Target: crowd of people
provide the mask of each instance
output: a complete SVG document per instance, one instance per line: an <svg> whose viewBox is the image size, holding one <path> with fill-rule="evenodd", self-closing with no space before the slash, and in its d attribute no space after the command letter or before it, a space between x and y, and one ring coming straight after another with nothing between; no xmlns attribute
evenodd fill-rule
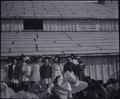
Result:
<svg viewBox="0 0 120 99"><path fill-rule="evenodd" d="M74 54L70 54L70 55L66 57L66 61L64 62L61 61L61 57L57 55L52 57L34 56L29 57L31 56L22 55L19 57L8 57L7 64L4 66L5 68L1 70L1 98L28 98L49 99L57 99L55 98L62 99L102 99L118 99L119 97L119 83L117 79L111 78L105 83L104 84L102 80L96 80L92 79L88 76L85 76L84 72L85 66L83 62L80 57L76 57Z"/></svg>

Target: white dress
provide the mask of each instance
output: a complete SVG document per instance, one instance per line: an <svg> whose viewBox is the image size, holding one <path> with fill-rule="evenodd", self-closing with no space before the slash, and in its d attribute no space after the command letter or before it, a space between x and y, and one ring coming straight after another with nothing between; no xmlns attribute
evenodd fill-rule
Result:
<svg viewBox="0 0 120 99"><path fill-rule="evenodd" d="M34 64L32 70L32 71L31 81L39 82L40 80L40 73L39 68L40 70L40 65L38 64Z"/></svg>
<svg viewBox="0 0 120 99"><path fill-rule="evenodd" d="M22 67L22 71L24 72L22 79L22 81L30 81L30 78L32 69L31 65L26 64Z"/></svg>
<svg viewBox="0 0 120 99"><path fill-rule="evenodd" d="M57 76L61 76L63 71L63 66L64 65L55 63L54 65L53 63L52 71L53 69L52 78L53 82Z"/></svg>

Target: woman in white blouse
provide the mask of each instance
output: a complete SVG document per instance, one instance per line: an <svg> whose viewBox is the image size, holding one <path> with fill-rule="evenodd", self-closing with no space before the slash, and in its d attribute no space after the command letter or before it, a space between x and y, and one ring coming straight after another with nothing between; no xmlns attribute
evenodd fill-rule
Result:
<svg viewBox="0 0 120 99"><path fill-rule="evenodd" d="M52 76L52 80L54 81L57 76L61 76L63 72L63 66L60 62L60 57L59 56L55 56L55 61L52 66L52 73L53 71Z"/></svg>

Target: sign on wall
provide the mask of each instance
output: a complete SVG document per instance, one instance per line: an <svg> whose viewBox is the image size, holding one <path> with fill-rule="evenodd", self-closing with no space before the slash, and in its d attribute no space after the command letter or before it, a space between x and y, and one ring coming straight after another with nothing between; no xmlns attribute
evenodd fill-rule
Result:
<svg viewBox="0 0 120 99"><path fill-rule="evenodd" d="M77 27L77 31L99 31L99 25L97 21L89 20L80 20L79 22L78 20Z"/></svg>

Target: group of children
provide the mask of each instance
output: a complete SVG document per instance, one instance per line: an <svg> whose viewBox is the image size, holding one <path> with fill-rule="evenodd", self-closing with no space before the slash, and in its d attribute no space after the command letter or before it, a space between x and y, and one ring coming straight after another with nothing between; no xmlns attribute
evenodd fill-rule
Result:
<svg viewBox="0 0 120 99"><path fill-rule="evenodd" d="M47 93L51 94L53 93L57 94L60 98L64 99L70 97L72 98L72 94L80 91L86 88L88 84L86 82L82 81L85 76L84 73L84 69L85 67L83 63L80 58L81 57L76 58L74 54L69 54L71 55L67 57L67 61L64 63L61 62L61 60L60 56L57 55L51 58L50 57L34 56L29 57L24 55L22 55L18 58L14 58L10 57L9 56L7 64L5 66L5 70L7 74L6 78L7 82L20 85L19 90L21 89L21 88L25 90L26 87L24 86L28 85L29 87L29 88L35 83L39 83L39 82L43 83L46 87L46 89ZM16 93L18 90L13 84L11 87Z"/></svg>

